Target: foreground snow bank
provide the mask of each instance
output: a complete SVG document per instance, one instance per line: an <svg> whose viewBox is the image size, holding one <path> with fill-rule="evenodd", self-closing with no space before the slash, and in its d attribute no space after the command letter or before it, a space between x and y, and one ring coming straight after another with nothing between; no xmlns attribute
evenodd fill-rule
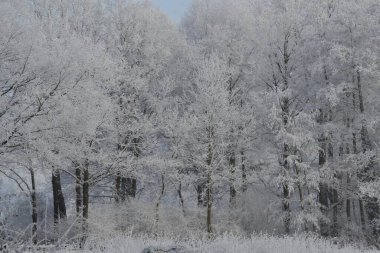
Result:
<svg viewBox="0 0 380 253"><path fill-rule="evenodd" d="M92 252L98 253L102 252L113 253L141 253L146 247L167 248L176 245L187 250L180 252L199 253L360 253L367 252L365 253L380 252L375 250L364 250L350 245L340 246L324 240L305 236L291 237L276 237L263 235L255 236L249 239L235 236L225 235L212 240L198 240L194 239L183 242L167 239L161 239L155 240L147 238L136 238L129 236L113 236L110 238L101 240L93 238L89 240L84 250L80 251L73 249L66 249L58 252L72 253L77 252L85 253Z"/></svg>

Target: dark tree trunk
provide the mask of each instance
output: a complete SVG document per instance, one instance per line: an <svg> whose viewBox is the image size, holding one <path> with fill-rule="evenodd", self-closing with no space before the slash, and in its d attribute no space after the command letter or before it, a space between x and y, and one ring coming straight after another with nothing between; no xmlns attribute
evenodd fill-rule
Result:
<svg viewBox="0 0 380 253"><path fill-rule="evenodd" d="M126 192L129 198L130 197L135 198L137 189L137 180L133 178L126 178Z"/></svg>
<svg viewBox="0 0 380 253"><path fill-rule="evenodd" d="M87 165L84 169L83 174L83 212L83 216L85 222L88 218L89 202L89 173Z"/></svg>
<svg viewBox="0 0 380 253"><path fill-rule="evenodd" d="M116 192L115 200L118 202L120 201L123 202L125 201L127 197L135 198L137 190L137 180L132 178L126 177L117 176L115 180Z"/></svg>
<svg viewBox="0 0 380 253"><path fill-rule="evenodd" d="M338 191L334 185L332 188L331 186L329 190L330 194L330 203L333 209L332 210L332 217L333 215L332 222L333 220L331 227L331 236L336 237L337 237L339 233L338 214L338 204L339 200ZM330 134L330 138L328 146L328 153L329 159L333 159L334 152L333 151L333 146L331 142L332 136L331 132ZM332 116L330 111L330 114L329 121L332 121ZM334 175L334 179L338 176Z"/></svg>
<svg viewBox="0 0 380 253"><path fill-rule="evenodd" d="M180 202L180 203L184 217L185 215L184 200L182 194L182 184L180 181L178 189L178 195Z"/></svg>
<svg viewBox="0 0 380 253"><path fill-rule="evenodd" d="M348 195L346 201L346 214L348 223L350 224L352 220L351 213L351 198L349 190L350 186L351 182L351 177L350 173L347 173L347 189L348 191L345 193ZM346 150L346 154L350 154L350 150L347 144Z"/></svg>
<svg viewBox="0 0 380 253"><path fill-rule="evenodd" d="M357 71L357 82L358 86L359 100L360 112L363 113L364 111L364 104L362 92L361 77L359 69Z"/></svg>
<svg viewBox="0 0 380 253"><path fill-rule="evenodd" d="M241 163L242 179L242 191L244 194L247 190L247 175L245 161L245 156L243 151L241 151Z"/></svg>
<svg viewBox="0 0 380 253"><path fill-rule="evenodd" d="M119 172L115 179L115 200L117 204L120 200L121 194L120 185L121 187L121 179L120 174Z"/></svg>
<svg viewBox="0 0 380 253"><path fill-rule="evenodd" d="M58 194L57 185L56 180L57 182L56 176L54 170L52 173L52 181L53 199L53 211L54 223L55 225L59 223L59 207Z"/></svg>
<svg viewBox="0 0 380 253"><path fill-rule="evenodd" d="M285 231L286 235L290 233L290 192L288 182L285 181L283 184L283 210L285 214L284 221ZM289 164L287 160L287 159L289 155L289 146L286 142L284 145L282 157L282 162L284 177L287 177L289 172ZM288 124L289 110L289 100L288 98L284 98L282 102L282 111L283 125L286 127ZM287 88L287 81L286 84L286 90Z"/></svg>
<svg viewBox="0 0 380 253"><path fill-rule="evenodd" d="M62 189L59 170L53 170L52 175L52 183L53 193L54 213L54 224L58 224L61 220L66 218L66 209L65 202L63 194Z"/></svg>
<svg viewBox="0 0 380 253"><path fill-rule="evenodd" d="M76 164L75 174L76 176L76 184L75 188L76 194L76 208L77 216L80 217L81 217L82 207L82 172L80 167L79 164Z"/></svg>
<svg viewBox="0 0 380 253"><path fill-rule="evenodd" d="M207 231L210 235L212 232L212 193L211 176L211 172L208 172L207 181L206 197L207 203Z"/></svg>
<svg viewBox="0 0 380 253"><path fill-rule="evenodd" d="M213 200L212 195L212 170L213 152L212 148L213 130L211 126L208 133L209 139L208 152L206 164L207 164L207 172L206 191L207 211L207 220L206 218L207 226L207 231L209 235L210 236L211 236L212 230L212 204Z"/></svg>
<svg viewBox="0 0 380 253"><path fill-rule="evenodd" d="M359 207L360 215L362 230L365 231L366 229L365 217L364 208L363 202L362 198L359 198Z"/></svg>
<svg viewBox="0 0 380 253"><path fill-rule="evenodd" d="M281 70L281 64L278 64L279 71L282 75L283 83L282 91L285 92L289 89L289 72L288 67L290 56L288 49L290 36L292 35L288 31L285 35L283 47L283 66ZM285 231L286 235L290 233L290 192L288 182L285 180L282 187L283 189L283 210L285 214L284 221ZM288 127L290 112L290 108L289 97L285 96L281 101L282 119L284 128ZM282 160L283 172L285 177L287 177L289 172L289 164L287 160L289 155L290 149L288 143L283 144Z"/></svg>
<svg viewBox="0 0 380 253"><path fill-rule="evenodd" d="M206 187L204 182L199 182L196 189L197 191L197 201L198 207L206 207L207 203L205 200L204 192Z"/></svg>
<svg viewBox="0 0 380 253"><path fill-rule="evenodd" d="M32 213L32 241L35 245L38 243L37 238L37 221L38 223L37 202L36 192L35 177L34 170L32 169L30 169L31 185L31 191L32 189L31 195Z"/></svg>
<svg viewBox="0 0 380 253"><path fill-rule="evenodd" d="M285 232L286 234L290 234L290 197L289 193L290 195L289 189L287 184L284 184L283 187L283 210L285 214L284 223L285 228Z"/></svg>
<svg viewBox="0 0 380 253"><path fill-rule="evenodd" d="M123 202L125 201L127 197L135 198L136 197L137 189L137 181L135 178L127 177L123 177L118 173L115 180L115 184L116 192L115 201L118 202L120 201ZM134 157L138 158L141 152L139 146L140 141L141 143L141 138L133 138L132 141L132 146L127 149L132 152L134 156ZM118 148L120 150L126 149L120 144L119 143Z"/></svg>
<svg viewBox="0 0 380 253"><path fill-rule="evenodd" d="M230 201L229 199L230 208L232 208L236 207L236 190L234 185L235 177L236 158L234 152L231 152L229 159L230 173L231 178L230 179Z"/></svg>
<svg viewBox="0 0 380 253"><path fill-rule="evenodd" d="M126 197L127 179L124 177L122 177L121 180L121 200L123 203L126 199Z"/></svg>
<svg viewBox="0 0 380 253"><path fill-rule="evenodd" d="M363 202L361 197L359 195L359 201L358 199L359 205L359 210L361 225L363 231L364 233L366 225L365 222L365 216ZM353 139L353 150L354 154L358 154L357 141L356 133L352 133ZM360 171L358 177L360 178ZM359 98L360 100L360 95ZM360 80L360 77L359 78Z"/></svg>
<svg viewBox="0 0 380 253"><path fill-rule="evenodd" d="M89 206L89 172L88 167L89 165L87 160L83 169L83 176L82 197L82 236L80 244L80 246L82 249L87 238L88 230L88 220L89 214L88 216Z"/></svg>
<svg viewBox="0 0 380 253"><path fill-rule="evenodd" d="M286 234L290 234L290 192L288 184L289 183L285 181L283 184L283 200L282 207L285 215L284 218L284 222L285 232ZM283 157L283 164L284 176L287 177L287 173L289 173L289 165L287 160L289 153L289 148L287 144L284 144Z"/></svg>
<svg viewBox="0 0 380 253"><path fill-rule="evenodd" d="M338 192L336 189L332 189L332 196L333 214L333 221L331 234L333 237L337 237L339 233L338 214L338 203L339 201L338 196Z"/></svg>
<svg viewBox="0 0 380 253"><path fill-rule="evenodd" d="M159 217L159 208L162 198L164 194L165 188L164 176L162 174L161 179L161 190L158 199L156 203L155 211L156 217L156 228L155 235L157 238L158 234Z"/></svg>
<svg viewBox="0 0 380 253"><path fill-rule="evenodd" d="M327 215L329 208L329 188L327 184L323 183L322 182L319 186L319 202L321 206L321 211L326 215ZM324 221L322 221L320 227L321 230L320 231L322 236L326 237L330 235L329 227L327 223Z"/></svg>

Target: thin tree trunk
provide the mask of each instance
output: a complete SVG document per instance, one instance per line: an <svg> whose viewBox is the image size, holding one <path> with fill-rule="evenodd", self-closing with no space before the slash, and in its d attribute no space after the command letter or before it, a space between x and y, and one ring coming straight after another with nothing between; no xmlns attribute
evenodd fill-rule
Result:
<svg viewBox="0 0 380 253"><path fill-rule="evenodd" d="M244 151L241 151L241 163L242 179L242 191L244 194L247 190L247 175L245 161L245 156Z"/></svg>
<svg viewBox="0 0 380 253"><path fill-rule="evenodd" d="M365 217L364 208L363 202L361 198L359 198L359 209L360 213L361 225L363 231L367 230L366 229Z"/></svg>
<svg viewBox="0 0 380 253"><path fill-rule="evenodd" d="M285 214L284 221L285 231L286 235L290 233L290 192L288 184L289 183L285 180L283 184L283 210ZM284 178L288 177L289 169L289 164L287 160L287 159L289 155L289 148L288 144L285 143L284 145L282 157L283 164L283 168ZM289 102L288 98L284 98L283 100L282 107L283 112L282 114L284 127L288 125L289 109Z"/></svg>
<svg viewBox="0 0 380 253"><path fill-rule="evenodd" d="M213 131L212 127L210 127L208 135L209 135L209 144L208 148L207 165L207 173L206 190L207 210L207 231L209 235L210 236L211 236L212 230L212 166L213 154L212 145Z"/></svg>
<svg viewBox="0 0 380 253"><path fill-rule="evenodd" d="M236 207L236 190L234 185L235 179L235 174L236 160L235 153L233 152L231 152L229 160L230 172L230 201L229 199L230 208L232 208Z"/></svg>
<svg viewBox="0 0 380 253"><path fill-rule="evenodd" d="M89 181L88 183L89 177L89 173L87 165L85 166L83 173L83 217L85 222L88 218L89 202Z"/></svg>
<svg viewBox="0 0 380 253"><path fill-rule="evenodd" d="M289 189L287 184L284 184L283 187L283 210L285 213L284 224L285 228L285 232L286 234L290 234L290 206Z"/></svg>
<svg viewBox="0 0 380 253"><path fill-rule="evenodd" d="M332 192L332 196L333 196L332 200L333 208L333 220L332 229L332 233L331 233L333 237L337 237L339 233L338 228L338 201L339 203L338 195L338 191L335 189L333 189Z"/></svg>
<svg viewBox="0 0 380 253"><path fill-rule="evenodd" d="M123 177L121 177L121 200L123 203L126 199L127 191L127 178Z"/></svg>
<svg viewBox="0 0 380 253"><path fill-rule="evenodd" d="M357 69L357 80L358 88L359 98L359 102L360 112L363 113L364 113L364 104L362 91L361 78L360 71L361 70Z"/></svg>
<svg viewBox="0 0 380 253"><path fill-rule="evenodd" d="M155 235L157 238L158 234L159 217L159 208L162 198L164 194L165 186L164 179L164 175L162 175L161 178L161 189L160 194L156 203L155 211L156 217L156 226Z"/></svg>
<svg viewBox="0 0 380 253"><path fill-rule="evenodd" d="M331 236L336 237L337 237L339 232L338 223L338 206L339 198L337 189L334 186L329 189L331 198L331 206L333 207L332 214L333 218L332 220L333 222L331 226ZM332 133L330 133L330 137L328 147L328 151L329 159L333 159L334 152L333 151L333 146L331 142L332 137ZM330 111L330 115L329 120L331 123L332 119L332 114ZM338 176L334 175L334 179L335 178Z"/></svg>
<svg viewBox="0 0 380 253"><path fill-rule="evenodd" d="M300 206L303 213L305 208L304 205L304 195L301 183L299 182L297 182L297 186L299 194ZM300 171L298 167L296 165L295 170L298 178L299 176L300 178ZM304 220L305 223L304 224L305 230L307 233L308 229L308 225L306 221L307 220Z"/></svg>
<svg viewBox="0 0 380 253"><path fill-rule="evenodd" d="M76 188L75 186L76 194L76 208L77 216L80 217L81 217L82 207L82 172L80 167L79 164L76 164L75 174L76 176Z"/></svg>
<svg viewBox="0 0 380 253"><path fill-rule="evenodd" d="M359 195L359 210L361 225L363 233L365 230L366 225L365 222L365 216L363 202L361 197ZM353 149L355 154L359 153L358 152L357 145L357 138L355 133L353 133ZM360 101L360 97L361 95L359 93L359 101ZM360 172L358 176L360 179ZM360 81L360 76L359 79ZM360 102L358 103L360 104Z"/></svg>
<svg viewBox="0 0 380 253"><path fill-rule="evenodd" d="M89 165L87 160L83 169L83 177L82 196L83 200L82 207L82 236L80 246L82 249L87 238L88 230L88 220L89 214L88 216L89 204L89 172L88 167Z"/></svg>
<svg viewBox="0 0 380 253"><path fill-rule="evenodd" d="M120 190L121 180L120 173L117 173L117 175L115 179L115 201L117 204L120 200L120 196L121 194Z"/></svg>
<svg viewBox="0 0 380 253"><path fill-rule="evenodd" d="M350 224L352 220L351 215L351 201L350 196L347 196L346 203L346 214L348 223ZM350 176L351 175L347 174L347 186L349 186L351 182Z"/></svg>
<svg viewBox="0 0 380 253"><path fill-rule="evenodd" d="M288 50L288 45L290 36L290 32L285 33L285 38L283 48L283 72L279 65L279 69L280 73L282 73L283 85L282 91L284 92L288 89L289 85L288 78L289 78L288 65L290 57ZM288 183L286 180L283 184L283 210L285 213L284 223L285 227L285 233L288 234L290 233L290 192ZM283 126L286 128L288 125L290 108L289 99L286 95L281 101L282 115ZM286 177L288 177L289 169L289 164L287 159L289 155L290 148L288 144L284 143L283 153L282 155L284 175Z"/></svg>
<svg viewBox="0 0 380 253"><path fill-rule="evenodd" d="M289 188L288 183L286 180L283 184L283 210L285 214L284 219L285 234L290 234L290 192ZM283 163L284 177L287 177L289 172L289 165L287 160L289 149L288 145L284 143L283 159Z"/></svg>
<svg viewBox="0 0 380 253"><path fill-rule="evenodd" d="M318 197L319 203L321 206L321 211L326 215L329 208L329 198L328 200L329 189L328 184L322 181L319 185L319 193ZM326 161L326 139L323 135L318 139L320 148L319 153L319 166L322 167L325 165ZM321 224L320 229L321 235L327 237L329 234L329 228L326 222L322 221ZM323 112L321 109L321 114L318 121L319 123L323 123Z"/></svg>
<svg viewBox="0 0 380 253"><path fill-rule="evenodd" d="M34 170L33 169L29 169L30 173L32 190L31 195L32 213L32 241L35 245L38 243L37 238L37 224L38 220L37 205L36 191L35 178Z"/></svg>
<svg viewBox="0 0 380 253"><path fill-rule="evenodd" d="M180 201L180 203L182 210L184 217L185 215L184 200L182 194L182 184L183 183L179 182L178 192L178 196Z"/></svg>
<svg viewBox="0 0 380 253"><path fill-rule="evenodd" d="M53 209L54 225L56 226L59 222L59 203L58 198L57 181L55 173L55 172L53 169L52 176L52 181L53 199Z"/></svg>
<svg viewBox="0 0 380 253"><path fill-rule="evenodd" d="M346 210L347 220L349 224L350 224L352 220L351 215L351 200L349 194L349 189L347 193L346 206ZM351 177L349 173L347 173L347 187L348 189L351 183Z"/></svg>
<svg viewBox="0 0 380 253"><path fill-rule="evenodd" d="M209 171L207 177L207 188L206 192L207 198L207 231L210 235L212 232L212 188L211 183L212 185L211 178L211 171Z"/></svg>

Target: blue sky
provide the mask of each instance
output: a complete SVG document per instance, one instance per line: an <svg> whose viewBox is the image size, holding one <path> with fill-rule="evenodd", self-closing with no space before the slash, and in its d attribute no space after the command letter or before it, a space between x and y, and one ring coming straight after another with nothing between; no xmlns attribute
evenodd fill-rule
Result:
<svg viewBox="0 0 380 253"><path fill-rule="evenodd" d="M191 0L151 0L154 5L158 7L165 13L174 21L177 23L179 23L189 6L191 2Z"/></svg>

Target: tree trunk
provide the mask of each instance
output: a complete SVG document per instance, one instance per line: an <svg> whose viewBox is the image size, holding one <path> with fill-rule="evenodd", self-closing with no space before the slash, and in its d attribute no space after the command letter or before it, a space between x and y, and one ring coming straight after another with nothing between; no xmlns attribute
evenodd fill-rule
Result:
<svg viewBox="0 0 380 253"><path fill-rule="evenodd" d="M62 189L59 170L53 170L52 175L52 183L53 193L54 213L54 224L58 224L61 220L66 218L66 209L65 202L63 194Z"/></svg>
<svg viewBox="0 0 380 253"><path fill-rule="evenodd" d="M121 200L123 203L126 199L127 185L127 178L123 177L121 177Z"/></svg>
<svg viewBox="0 0 380 253"><path fill-rule="evenodd" d="M126 192L129 198L130 197L135 198L137 189L137 180L133 178L126 178Z"/></svg>
<svg viewBox="0 0 380 253"><path fill-rule="evenodd" d="M207 177L207 188L206 192L207 200L207 231L210 235L212 232L212 192L211 171L209 171Z"/></svg>
<svg viewBox="0 0 380 253"><path fill-rule="evenodd" d="M289 183L285 180L283 184L283 210L285 214L284 219L285 234L290 234L290 192L288 184ZM287 160L289 149L288 145L284 143L283 158L283 163L284 177L288 177L289 169L289 165Z"/></svg>
<svg viewBox="0 0 380 253"><path fill-rule="evenodd" d="M358 88L359 98L359 102L360 112L363 113L364 113L364 104L362 92L361 79L360 71L361 70L357 69L357 80Z"/></svg>
<svg viewBox="0 0 380 253"><path fill-rule="evenodd" d="M372 228L372 233L373 237L377 239L380 235L380 231L378 227L373 225L374 221L380 217L380 207L378 203L378 198L365 198L365 203L366 201L365 207L367 214L369 224L371 224ZM367 127L365 123L363 123L361 130L362 151L364 152L372 150L372 144L369 136ZM359 69L357 69L357 86L359 95L359 99L360 111L363 115L365 109L364 108L364 102L362 89L361 78L361 74ZM377 172L374 178L367 177L367 175L361 176L361 180L365 182L378 179ZM374 166L374 162L371 162L364 170L361 174L365 174L372 170ZM360 208L363 208L363 202ZM364 213L363 217L361 214L362 219L364 218Z"/></svg>
<svg viewBox="0 0 380 253"><path fill-rule="evenodd" d="M135 198L137 190L137 180L132 178L126 177L122 177L118 175L115 180L115 184L116 192L115 201L118 202L120 201L123 202L125 201L127 197Z"/></svg>
<svg viewBox="0 0 380 253"><path fill-rule="evenodd" d="M346 205L346 211L347 221L350 225L352 220L351 215L351 202L349 189L348 189L346 193L347 194ZM351 182L351 177L350 173L347 173L347 188L351 187L350 186ZM346 150L347 154L351 153L349 151L349 150L348 146Z"/></svg>
<svg viewBox="0 0 380 253"><path fill-rule="evenodd" d="M363 202L361 197L359 195L359 201L358 199L359 205L359 209L360 219L361 223L362 231L365 232L365 226L366 228L365 221L365 216ZM357 138L355 133L353 133L353 149L355 154L359 153L358 152L357 143ZM358 177L359 179L360 177L360 171ZM359 95L359 102L360 100L360 96L362 95ZM359 79L360 81L360 76ZM361 104L360 107L362 106ZM360 102L359 103L360 105Z"/></svg>
<svg viewBox="0 0 380 253"><path fill-rule="evenodd" d="M183 215L185 216L184 200L182 194L182 184L183 183L179 182L178 192L178 196L180 201L180 205L182 209Z"/></svg>
<svg viewBox="0 0 380 253"><path fill-rule="evenodd" d="M115 179L115 202L118 203L120 201L121 193L120 189L121 181L120 173L118 173Z"/></svg>
<svg viewBox="0 0 380 253"><path fill-rule="evenodd" d="M283 69L282 71L279 65L279 72L282 73L283 85L282 91L285 93L289 86L288 77L289 79L288 65L290 57L288 50L288 45L290 36L290 32L286 32L283 47ZM286 180L283 184L283 210L285 214L284 223L285 229L285 233L288 234L290 233L290 192L288 183ZM282 98L281 104L283 125L286 130L289 120L289 116L290 108L289 99L286 95L286 97ZM289 168L289 164L287 160L289 154L290 148L288 144L284 142L283 149L282 158L283 164L284 176L288 178Z"/></svg>
<svg viewBox="0 0 380 253"><path fill-rule="evenodd" d="M89 174L88 167L89 165L87 160L83 169L83 176L82 197L82 201L83 199L82 208L82 237L81 239L80 246L82 249L87 238L88 230L88 220L89 214L88 216L89 204Z"/></svg>
<svg viewBox="0 0 380 253"><path fill-rule="evenodd" d="M213 131L212 127L210 127L208 135L209 135L209 142L207 160L207 172L206 191L207 211L207 231L209 235L210 236L211 236L212 230L212 200L213 202L212 195L212 168L213 154L212 145Z"/></svg>
<svg viewBox="0 0 380 253"><path fill-rule="evenodd" d="M207 205L207 201L205 201L206 196L204 196L204 191L205 193L206 185L204 181L202 180L203 181L198 183L196 188L197 194L197 201L198 207L206 207Z"/></svg>
<svg viewBox="0 0 380 253"><path fill-rule="evenodd" d="M288 234L290 233L290 192L288 184L289 183L285 180L283 184L283 210L285 214L284 223L285 229L285 233ZM284 145L282 156L284 178L288 177L289 169L289 164L287 160L287 159L289 155L289 146L286 142ZM282 115L284 127L288 126L289 108L289 102L288 98L284 98L282 102ZM287 81L286 84L287 86Z"/></svg>
<svg viewBox="0 0 380 253"><path fill-rule="evenodd" d="M245 161L245 156L244 151L241 151L241 163L242 179L242 191L244 194L247 190L247 175Z"/></svg>
<svg viewBox="0 0 380 253"><path fill-rule="evenodd" d="M333 222L331 226L331 236L336 237L337 237L339 232L338 223L338 204L339 200L338 191L334 185L332 188L331 186L329 190L330 194L330 203L333 208L332 213L333 218L332 220ZM330 133L330 138L328 146L328 151L329 159L333 159L334 152L333 151L333 146L331 142L332 137L332 133ZM329 121L332 121L332 116L330 111L330 114ZM338 176L334 175L334 179Z"/></svg>
<svg viewBox="0 0 380 253"><path fill-rule="evenodd" d="M32 190L31 195L32 213L32 241L35 245L38 243L37 238L37 222L38 217L37 208L37 201L36 192L35 177L34 170L29 168L31 180L31 188Z"/></svg>
<svg viewBox="0 0 380 253"><path fill-rule="evenodd" d="M337 237L339 233L338 229L338 203L339 201L338 196L338 192L336 189L332 189L332 196L333 214L333 221L331 234L333 237Z"/></svg>
<svg viewBox="0 0 380 253"><path fill-rule="evenodd" d="M57 181L55 173L55 172L53 169L52 176L52 181L53 199L53 209L54 225L56 226L59 222L59 203L58 198Z"/></svg>
<svg viewBox="0 0 380 253"><path fill-rule="evenodd" d="M76 176L76 188L75 186L76 194L76 212L79 219L81 217L82 209L82 172L80 167L79 164L76 164L75 174Z"/></svg>
<svg viewBox="0 0 380 253"><path fill-rule="evenodd" d="M88 183L89 177L88 165L85 166L83 173L83 211L83 218L85 222L86 222L88 218L89 202L89 181Z"/></svg>
<svg viewBox="0 0 380 253"><path fill-rule="evenodd" d="M234 185L235 179L235 174L236 160L235 153L232 151L230 155L229 161L230 171L230 201L229 199L230 208L232 208L236 207L236 190Z"/></svg>
<svg viewBox="0 0 380 253"><path fill-rule="evenodd" d="M365 218L364 207L363 202L361 198L359 198L359 209L360 213L361 225L363 231L367 230L366 229Z"/></svg>
<svg viewBox="0 0 380 253"><path fill-rule="evenodd" d="M158 234L159 217L159 208L161 201L162 198L164 194L165 186L164 180L164 176L162 174L161 179L161 189L160 194L156 203L155 211L156 217L156 226L155 235L157 238Z"/></svg>
<svg viewBox="0 0 380 253"><path fill-rule="evenodd" d="M285 228L285 232L286 234L290 234L290 206L289 189L287 184L284 184L283 187L283 210L285 214L284 223Z"/></svg>

